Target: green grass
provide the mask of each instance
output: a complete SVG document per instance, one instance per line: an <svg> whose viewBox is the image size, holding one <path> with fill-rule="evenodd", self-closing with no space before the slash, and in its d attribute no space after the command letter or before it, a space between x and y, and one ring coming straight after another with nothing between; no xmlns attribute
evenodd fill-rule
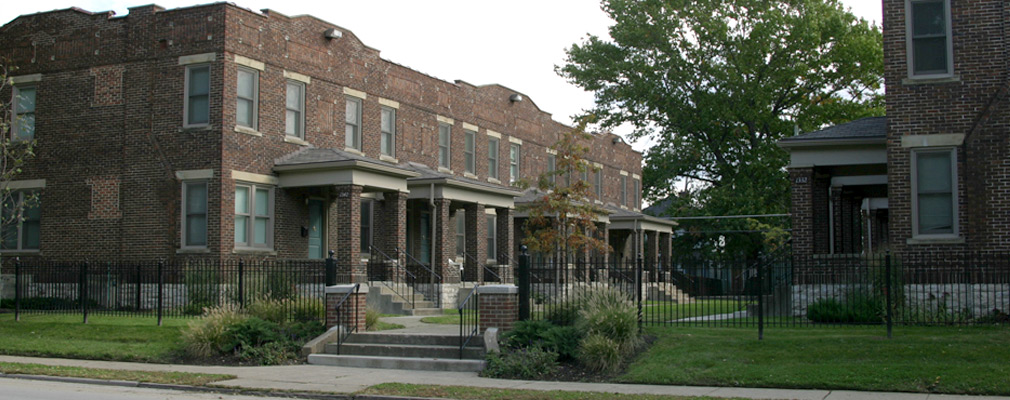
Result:
<svg viewBox="0 0 1010 400"><path fill-rule="evenodd" d="M652 347L631 364L625 374L617 378L619 382L657 384L864 390L997 395L1010 395L1010 345L1010 330L1005 327L898 327L892 340L886 339L884 327L790 328L768 328L763 341L758 341L755 328L648 328L646 332L658 338Z"/></svg>
<svg viewBox="0 0 1010 400"><path fill-rule="evenodd" d="M376 322L374 326L369 331L373 332L376 331L392 330L404 328L404 325L393 323L385 322L380 320Z"/></svg>
<svg viewBox="0 0 1010 400"><path fill-rule="evenodd" d="M726 314L746 309L748 302L744 302L729 300L697 300L697 301L685 304L675 304L667 302L646 301L643 305L643 317L645 321L670 321L680 319L711 315Z"/></svg>
<svg viewBox="0 0 1010 400"><path fill-rule="evenodd" d="M85 378L108 380L134 381L152 383L198 386L206 385L212 382L235 379L235 375L173 372L139 371L115 370L65 366L53 366L37 364L14 363L0 362L0 373Z"/></svg>
<svg viewBox="0 0 1010 400"><path fill-rule="evenodd" d="M564 391L560 390L548 391L452 386L424 385L393 383L387 383L370 387L357 393L361 394L431 398L449 398L463 400L609 400L700 400L716 399L711 397L692 397L592 392Z"/></svg>
<svg viewBox="0 0 1010 400"><path fill-rule="evenodd" d="M163 326L158 327L154 318L130 317L89 316L89 324L82 324L82 315L22 315L21 322L15 322L13 314L0 314L0 354L11 355L57 357L66 358L150 362L170 362L177 355L182 346L180 338L181 331L190 320L185 319L165 318Z"/></svg>
<svg viewBox="0 0 1010 400"><path fill-rule="evenodd" d="M445 309L442 316L431 316L422 318L420 322L435 324L458 325L460 324L460 317L458 309ZM467 318L471 318L474 312L471 310L464 310L464 314Z"/></svg>

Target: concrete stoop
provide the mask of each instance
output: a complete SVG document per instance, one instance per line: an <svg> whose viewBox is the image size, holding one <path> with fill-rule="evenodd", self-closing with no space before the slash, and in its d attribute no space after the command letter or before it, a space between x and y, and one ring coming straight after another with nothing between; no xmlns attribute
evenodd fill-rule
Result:
<svg viewBox="0 0 1010 400"><path fill-rule="evenodd" d="M459 337L455 335L359 333L351 335L340 348L341 354L337 354L337 344L328 344L325 348L324 353L308 355L309 364L350 367L462 372L477 372L483 369L484 365L483 359L485 352L481 338L475 338L463 352L463 359L460 360Z"/></svg>
<svg viewBox="0 0 1010 400"><path fill-rule="evenodd" d="M670 283L649 283L647 287L647 299L652 300L677 303L682 304L693 303L693 299L674 285Z"/></svg>
<svg viewBox="0 0 1010 400"><path fill-rule="evenodd" d="M374 308L385 314L412 315L418 315L425 316L442 314L441 309L435 308L433 302L425 300L423 295L415 293L411 291L403 295L397 294L391 289L380 282L372 286L368 296L367 303L370 308ZM404 295L407 298L413 297L414 301L413 307L405 300Z"/></svg>

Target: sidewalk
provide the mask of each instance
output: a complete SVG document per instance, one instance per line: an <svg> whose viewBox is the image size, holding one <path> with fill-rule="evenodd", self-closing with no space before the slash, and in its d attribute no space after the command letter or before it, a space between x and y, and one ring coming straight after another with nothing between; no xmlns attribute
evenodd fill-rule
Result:
<svg viewBox="0 0 1010 400"><path fill-rule="evenodd" d="M234 375L238 378L213 384L222 387L265 390L308 391L348 394L382 383L402 383L542 390L556 390L690 396L735 397L758 399L844 400L894 399L904 400L1010 400L1010 397L994 397L843 391L703 387L593 383L551 382L507 380L482 378L473 373L370 369L307 365L256 367L200 366L157 364L22 357L11 356L0 356L0 362L11 362L126 370L213 373Z"/></svg>

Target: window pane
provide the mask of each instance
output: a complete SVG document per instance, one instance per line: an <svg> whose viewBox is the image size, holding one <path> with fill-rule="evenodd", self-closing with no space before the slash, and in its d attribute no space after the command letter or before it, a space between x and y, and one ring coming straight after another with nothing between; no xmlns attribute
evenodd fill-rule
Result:
<svg viewBox="0 0 1010 400"><path fill-rule="evenodd" d="M259 245L267 245L267 236L268 218L255 218L254 233L254 244Z"/></svg>
<svg viewBox="0 0 1010 400"><path fill-rule="evenodd" d="M209 96L205 95L200 95L198 96L192 96L189 98L188 119L188 124L200 124L209 122Z"/></svg>
<svg viewBox="0 0 1010 400"><path fill-rule="evenodd" d="M256 189L255 206L256 216L269 216L269 190L265 189Z"/></svg>
<svg viewBox="0 0 1010 400"><path fill-rule="evenodd" d="M22 249L38 249L40 240L40 224L38 220L27 220L22 223L22 232L23 238L22 245Z"/></svg>
<svg viewBox="0 0 1010 400"><path fill-rule="evenodd" d="M240 69L237 75L237 95L242 98L251 99L254 97L254 89L255 83L254 79L255 75L248 71Z"/></svg>
<svg viewBox="0 0 1010 400"><path fill-rule="evenodd" d="M486 248L486 259L496 259L495 255L496 223L496 216L487 216L486 222L487 230L486 241L487 239Z"/></svg>
<svg viewBox="0 0 1010 400"><path fill-rule="evenodd" d="M394 112L392 109L384 108L381 111L381 128L382 132L393 132L394 128L393 124L394 122Z"/></svg>
<svg viewBox="0 0 1010 400"><path fill-rule="evenodd" d="M35 123L36 120L33 112L28 114L21 114L18 118L16 128L16 139L21 140L30 140L34 137Z"/></svg>
<svg viewBox="0 0 1010 400"><path fill-rule="evenodd" d="M448 147L449 143L450 130L449 126L445 125L439 125L439 145Z"/></svg>
<svg viewBox="0 0 1010 400"><path fill-rule="evenodd" d="M918 214L919 212L919 234L936 234L953 233L953 211L952 196L949 194L927 194L925 195L919 195Z"/></svg>
<svg viewBox="0 0 1010 400"><path fill-rule="evenodd" d="M249 187L237 186L235 193L235 212L238 214L249 214Z"/></svg>
<svg viewBox="0 0 1010 400"><path fill-rule="evenodd" d="M383 132L380 139L381 143L380 144L381 152L383 155L392 156L393 152L392 145L392 134Z"/></svg>
<svg viewBox="0 0 1010 400"><path fill-rule="evenodd" d="M206 235L206 214L201 214L199 215L191 215L186 218L187 237L186 246L202 246L207 244Z"/></svg>
<svg viewBox="0 0 1010 400"><path fill-rule="evenodd" d="M345 132L345 146L351 148L357 148L357 127L349 123L344 126L346 127Z"/></svg>
<svg viewBox="0 0 1010 400"><path fill-rule="evenodd" d="M252 126L253 114L253 105L251 100L239 98L236 105L236 122L240 125L250 127Z"/></svg>
<svg viewBox="0 0 1010 400"><path fill-rule="evenodd" d="M296 84L289 83L287 86L286 99L286 108L293 110L301 110L301 86Z"/></svg>
<svg viewBox="0 0 1010 400"><path fill-rule="evenodd" d="M209 94L209 67L190 68L188 95L191 96L205 95Z"/></svg>
<svg viewBox="0 0 1010 400"><path fill-rule="evenodd" d="M206 184L201 183L199 184L189 184L187 188L186 211L187 215L200 214L205 214L207 209L207 191Z"/></svg>
<svg viewBox="0 0 1010 400"><path fill-rule="evenodd" d="M16 223L10 223L3 226L2 230L0 230L2 233L2 238L0 238L0 248L5 249L16 249L18 239L17 234L18 228Z"/></svg>
<svg viewBox="0 0 1010 400"><path fill-rule="evenodd" d="M286 125L285 129L286 134L291 135L297 135L299 131L299 114L295 111L288 110L286 113Z"/></svg>
<svg viewBox="0 0 1010 400"><path fill-rule="evenodd" d="M18 114L35 111L36 103L36 87L26 87L24 88L18 88L17 95L16 110Z"/></svg>
<svg viewBox="0 0 1010 400"><path fill-rule="evenodd" d="M946 17L944 9L944 2L942 1L918 2L913 2L911 6L912 8L912 25L913 36L938 34L942 35L946 34L946 25L945 23Z"/></svg>
<svg viewBox="0 0 1010 400"><path fill-rule="evenodd" d="M235 243L248 243L248 216L235 216Z"/></svg>
<svg viewBox="0 0 1010 400"><path fill-rule="evenodd" d="M914 72L918 74L925 73L947 73L947 58L946 37L938 37L936 38L922 38L913 40Z"/></svg>
<svg viewBox="0 0 1010 400"><path fill-rule="evenodd" d="M923 152L916 154L917 167L917 187L918 193L950 193L952 189L951 162L951 152Z"/></svg>
<svg viewBox="0 0 1010 400"><path fill-rule="evenodd" d="M346 102L346 106L345 121L349 124L358 124L358 103L356 100L352 100L348 99Z"/></svg>

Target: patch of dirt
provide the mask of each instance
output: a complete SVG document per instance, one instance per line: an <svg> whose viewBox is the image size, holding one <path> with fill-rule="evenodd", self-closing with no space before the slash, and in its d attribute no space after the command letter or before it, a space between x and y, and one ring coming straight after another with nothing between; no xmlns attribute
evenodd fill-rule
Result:
<svg viewBox="0 0 1010 400"><path fill-rule="evenodd" d="M643 341L632 353L627 355L623 361L620 367L613 372L603 372L593 371L586 368L574 361L561 363L557 372L553 374L546 376L540 379L545 381L576 382L603 383L613 382L615 378L623 374L627 367L643 353L648 350L657 338L654 336L643 336Z"/></svg>

